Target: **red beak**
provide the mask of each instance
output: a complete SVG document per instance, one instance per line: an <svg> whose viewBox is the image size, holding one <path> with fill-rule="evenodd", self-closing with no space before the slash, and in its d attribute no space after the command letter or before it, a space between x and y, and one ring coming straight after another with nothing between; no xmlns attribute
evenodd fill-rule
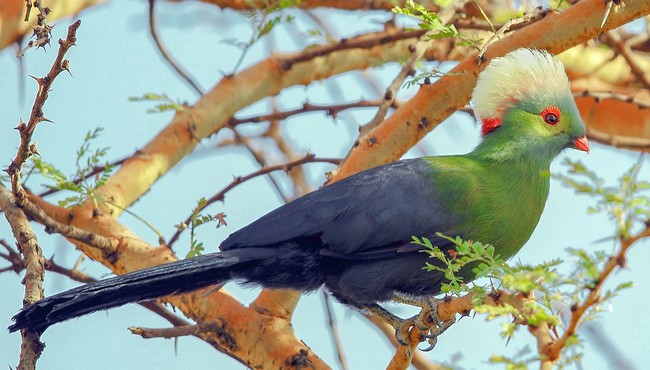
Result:
<svg viewBox="0 0 650 370"><path fill-rule="evenodd" d="M575 139L574 143L574 147L575 149L589 153L590 149L590 146L586 136L583 135L583 136L577 139Z"/></svg>

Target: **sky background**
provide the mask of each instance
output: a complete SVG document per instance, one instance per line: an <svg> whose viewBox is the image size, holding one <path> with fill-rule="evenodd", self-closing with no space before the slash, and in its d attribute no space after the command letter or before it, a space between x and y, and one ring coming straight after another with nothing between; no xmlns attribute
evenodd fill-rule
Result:
<svg viewBox="0 0 650 370"><path fill-rule="evenodd" d="M145 144L170 121L172 113L147 113L150 103L129 102L127 98L155 91L192 104L197 98L162 61L148 33L146 1L112 2L83 13L76 47L68 52L73 77L63 73L56 81L43 111L55 124L41 123L34 134L43 158L68 174L74 171L75 153L87 131L103 126L104 130L93 147L110 147L108 160L126 157ZM40 369L139 369L240 368L244 366L195 338L182 338L177 342L160 339L145 340L126 331L129 326L168 327L167 322L135 304L53 326L42 337L47 346L38 364ZM251 34L250 24L242 14L200 3L184 2L175 4L161 3L157 6L158 29L169 50L207 91L225 74L232 71L241 52L223 41L232 38L245 42ZM197 153L178 164L130 209L156 226L168 239L174 232L173 226L186 217L200 196L209 197L236 177L258 169L253 159L242 148L216 148L216 144L231 135L224 131L198 145ZM577 195L553 179L548 204L534 235L515 258L529 264L556 258L570 259L564 250L568 247L611 250L613 243L594 243L613 234L613 223L603 215L586 215L591 199ZM634 280L634 288L621 293L603 313L597 327L637 370L650 362L647 340L650 322L644 312L650 287L650 274L645 267L650 253L647 242L635 246L629 253L629 267L615 276L608 286L624 281ZM5 168L14 156L19 140L15 127L20 118L27 119L37 86L27 75L44 76L58 50L28 50L22 72L12 47L0 52L0 160ZM524 347L535 348L530 336L523 330L508 344L499 335L501 322L486 322L482 316L463 319L442 336L435 350L425 354L431 360L456 364L465 369L487 368L486 360L493 354L514 354ZM281 125L297 153L311 152L323 157L344 157L356 135L357 127L372 118L372 109L354 113L343 113L335 120L318 113L290 118ZM229 191L225 203L211 206L210 213L227 212L228 227L204 226L200 235L208 251L216 251L220 241L234 231L280 205L282 201L262 177ZM384 368L395 352L386 339L357 313L334 303L337 321L350 369ZM347 102L377 97L369 85L360 84L357 72L331 78L328 82L288 88L278 97L279 106L287 109L301 106L306 95L311 103ZM326 319L321 291L302 297L292 321L297 335L333 368L338 367ZM458 154L471 150L479 140L479 130L472 117L458 113L427 136L418 147L405 156ZM552 173L566 173L563 158L579 159L611 183L640 158L638 153L616 149L593 143L590 155L569 149L554 162ZM280 51L296 51L323 39L307 35L315 25L296 11L296 26L280 27L250 50L243 62L244 69L265 57L270 47ZM350 36L366 30L379 30L389 14L317 10L337 31L337 36ZM8 327L11 316L19 310L23 295L22 277L11 272L0 275L0 326ZM45 257L54 256L59 265L72 266L80 253L61 237L45 235L39 225L33 224ZM20 347L20 335L0 331L0 365L16 366ZM614 367L589 340L585 347L584 369L606 369ZM45 283L46 296L78 285L66 278L47 272ZM147 241L156 244L156 235L134 218L124 213L120 220ZM384 89L400 67L393 64L374 69L369 76ZM305 167L314 188L321 184L331 165L313 163ZM96 277L110 277L109 269L87 260L80 269ZM254 299L259 292L230 284L226 287L245 303ZM270 111L269 101L259 102L236 115L245 117ZM179 256L185 256L189 244L186 232L175 248ZM64 37L69 20L56 23L54 39ZM0 222L0 238L14 241L7 223ZM645 157L641 177L650 181L649 160ZM247 134L262 131L266 123L243 128ZM401 306L392 306L397 314L407 316L413 312ZM412 96L416 89L401 89L400 100ZM276 177L285 187L288 183L284 174ZM276 164L282 160L271 155L268 159Z"/></svg>

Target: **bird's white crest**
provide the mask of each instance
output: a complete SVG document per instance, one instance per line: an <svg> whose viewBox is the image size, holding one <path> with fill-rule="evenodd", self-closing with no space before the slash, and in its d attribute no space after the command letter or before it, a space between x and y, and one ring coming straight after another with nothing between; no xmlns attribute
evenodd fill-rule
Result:
<svg viewBox="0 0 650 370"><path fill-rule="evenodd" d="M553 59L551 54L545 51L521 48L511 52L502 57L494 58L479 76L476 87L473 91L473 96L475 116L480 122L487 119L500 119L503 111L518 101L535 97L553 99L558 99L570 96L569 81L562 63Z"/></svg>

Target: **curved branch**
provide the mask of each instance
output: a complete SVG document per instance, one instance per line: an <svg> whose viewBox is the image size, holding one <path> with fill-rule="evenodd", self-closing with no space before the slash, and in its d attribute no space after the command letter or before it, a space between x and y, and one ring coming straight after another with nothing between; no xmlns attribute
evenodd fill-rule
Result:
<svg viewBox="0 0 650 370"><path fill-rule="evenodd" d="M154 9L154 5L156 0L149 0L149 9L148 13L149 23L149 27L150 33L158 50L161 54L163 58L176 72L185 82L193 88L198 95L203 95L203 92L196 82L192 80L192 79L169 54L159 38L156 29L156 25Z"/></svg>

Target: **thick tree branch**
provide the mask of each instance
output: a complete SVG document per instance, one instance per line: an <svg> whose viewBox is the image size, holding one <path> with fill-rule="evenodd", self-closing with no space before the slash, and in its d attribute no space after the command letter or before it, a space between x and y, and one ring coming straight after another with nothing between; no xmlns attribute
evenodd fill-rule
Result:
<svg viewBox="0 0 650 370"><path fill-rule="evenodd" d="M114 239L86 231L71 225L62 223L49 216L40 208L27 199L22 206L24 212L41 224L45 226L45 231L50 234L54 233L59 234L65 237L85 244L96 248L101 251L106 259L110 260L114 260L117 252L117 246L118 242Z"/></svg>
<svg viewBox="0 0 650 370"><path fill-rule="evenodd" d="M19 250L24 257L24 262L26 273L23 283L25 286L25 294L23 300L24 305L31 304L39 300L43 299L43 290L42 285L44 273L44 260L41 249L27 218L21 209L15 203L15 199L11 192L0 182L0 208L4 214L12 230L15 240L17 241ZM17 368L19 370L32 370L36 368L36 363L44 348L44 344L40 340L40 335L28 329L21 330L22 341L19 362Z"/></svg>

